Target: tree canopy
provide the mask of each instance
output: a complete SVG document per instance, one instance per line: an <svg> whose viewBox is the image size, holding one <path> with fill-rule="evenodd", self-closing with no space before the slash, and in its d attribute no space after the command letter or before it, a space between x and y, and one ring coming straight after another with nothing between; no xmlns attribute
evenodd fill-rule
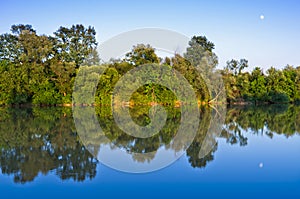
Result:
<svg viewBox="0 0 300 199"><path fill-rule="evenodd" d="M11 33L0 34L0 105L20 104L27 103L43 105L70 104L72 100L72 94L74 82L79 70L83 70L89 70L84 67L78 69L80 65L94 68L102 68L97 50L96 32L94 28L90 26L86 27L81 24L77 24L70 27L61 27L51 35L39 35L35 29L29 24L11 25ZM222 84L214 78L217 70L218 58L214 51L215 45L204 36L195 35L191 38L185 54L162 58L157 55L156 49L148 44L137 44L126 54L124 59L114 60L110 63L106 63L107 68L100 80L97 88L95 100L97 104L110 104L112 92L116 83L127 71L144 64L156 64L174 69L183 75L193 88L200 102L210 102L219 95L218 90ZM256 67L250 72L243 72L248 66L248 60L244 59L237 60L231 59L221 72L227 96L227 102L232 103L287 103L300 101L300 67L287 66L281 71L272 67L264 72L261 67ZM161 103L170 104L175 104L177 100L173 93L169 89L157 84L148 84L138 89L132 96L131 101L137 104Z"/></svg>

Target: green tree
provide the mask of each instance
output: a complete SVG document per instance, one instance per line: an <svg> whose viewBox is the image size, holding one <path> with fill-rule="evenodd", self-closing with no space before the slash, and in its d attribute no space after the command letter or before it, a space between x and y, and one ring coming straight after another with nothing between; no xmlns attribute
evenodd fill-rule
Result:
<svg viewBox="0 0 300 199"><path fill-rule="evenodd" d="M28 68L27 64L20 64L16 65L7 61L1 61L0 68L0 92L0 100L2 104L14 104L25 103L29 101L30 100L29 87L29 80L30 80L27 72L27 68Z"/></svg>
<svg viewBox="0 0 300 199"><path fill-rule="evenodd" d="M7 34L4 34L0 35L0 60L6 60L17 63L20 56L20 51L18 48L18 39L16 35L14 35L6 33Z"/></svg>
<svg viewBox="0 0 300 199"><path fill-rule="evenodd" d="M71 97L73 90L73 85L75 80L76 70L75 71L76 66L75 63L71 63L55 61L51 63L50 67L52 74L50 78L51 81L54 82L55 86L57 89L61 97L61 102L64 103L71 103L72 100Z"/></svg>
<svg viewBox="0 0 300 199"><path fill-rule="evenodd" d="M148 44L147 45L141 44L137 44L139 45L134 46L132 51L126 54L125 61L126 61L135 66L138 66L143 64L152 63L158 63L160 62L159 58L155 53L155 49L153 48Z"/></svg>
<svg viewBox="0 0 300 199"><path fill-rule="evenodd" d="M84 60L88 58L89 56L97 46L96 37L95 39L96 32L94 28L90 26L87 28L80 24L72 25L71 28L61 27L54 33L55 37L51 39L54 41L54 48L56 52L57 59L63 62L75 62L76 67L82 64Z"/></svg>
<svg viewBox="0 0 300 199"><path fill-rule="evenodd" d="M172 67L183 75L186 79L193 87L195 91L197 98L201 101L208 101L210 98L211 97L207 86L207 83L203 77L196 68L192 66L190 62L185 58L177 54L172 58Z"/></svg>
<svg viewBox="0 0 300 199"><path fill-rule="evenodd" d="M189 43L189 47L187 49L186 53L184 54L184 58L190 62L192 66L196 68L195 72L197 72L201 76L204 81L209 92L209 101L212 101L217 99L221 91L222 86L222 82L217 80L216 77L219 77L215 70L218 63L218 59L217 55L213 52L214 46L213 42L208 41L206 37L202 36L194 36Z"/></svg>
<svg viewBox="0 0 300 199"><path fill-rule="evenodd" d="M36 29L35 31L32 27L32 25L26 24L20 24L16 25L12 25L11 28L11 32L14 34L19 35L23 33L23 31L31 32L32 33L36 33Z"/></svg>
<svg viewBox="0 0 300 199"><path fill-rule="evenodd" d="M299 65L296 69L296 73L295 84L295 101L298 102L300 101L300 67Z"/></svg>
<svg viewBox="0 0 300 199"><path fill-rule="evenodd" d="M234 75L241 74L242 70L248 67L248 60L244 59L240 59L240 61L232 59L233 60L227 61L227 64L226 68L231 71Z"/></svg>
<svg viewBox="0 0 300 199"><path fill-rule="evenodd" d="M285 93L289 98L290 101L293 102L295 98L296 91L296 87L297 87L295 83L296 81L296 76L297 74L295 68L289 65L288 65L283 69L283 73L285 77L285 85L284 89Z"/></svg>
<svg viewBox="0 0 300 199"><path fill-rule="evenodd" d="M204 51L207 51L212 52L213 48L214 50L215 45L204 36L193 36L190 43L190 46L193 46L192 42L193 44L194 42L198 44L203 47Z"/></svg>
<svg viewBox="0 0 300 199"><path fill-rule="evenodd" d="M184 55L184 59L185 58L195 67L196 67L201 70L202 74L207 76L208 73L212 71L216 67L218 63L218 59L216 55L212 50L214 49L214 45L212 42L208 41L206 37L204 36L194 36L189 43L189 48L188 46L187 51Z"/></svg>
<svg viewBox="0 0 300 199"><path fill-rule="evenodd" d="M247 101L251 98L250 89L251 88L250 75L247 71L246 73L239 73L237 76L237 86L239 90L239 96L245 100L246 101Z"/></svg>
<svg viewBox="0 0 300 199"><path fill-rule="evenodd" d="M251 83L249 84L251 85L250 89L250 93L255 101L255 102L264 100L264 97L266 97L267 90L266 87L266 81L262 69L258 67L256 67L252 72L250 78Z"/></svg>
<svg viewBox="0 0 300 199"><path fill-rule="evenodd" d="M82 64L80 65L87 66L93 66L98 65L100 64L100 60L98 52L96 48L93 48L89 55L84 59Z"/></svg>

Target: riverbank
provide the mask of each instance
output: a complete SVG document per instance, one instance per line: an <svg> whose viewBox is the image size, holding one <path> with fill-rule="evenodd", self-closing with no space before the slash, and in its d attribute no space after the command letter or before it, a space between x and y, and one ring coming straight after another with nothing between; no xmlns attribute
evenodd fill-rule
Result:
<svg viewBox="0 0 300 199"><path fill-rule="evenodd" d="M105 107L113 105L111 104L95 104L97 103L89 104L82 103L80 104L71 103L59 104L41 104L25 103L23 104L15 104L1 105L0 107L14 107L19 108L40 107L90 107ZM299 102L280 102L276 103L272 102L253 102L249 101L225 103L223 102L205 102L199 101L197 102L198 106L221 105L225 104L229 106L249 106L253 105L257 106L266 105L272 105L276 104L280 105L289 104L299 104ZM165 106L172 106L176 108L186 105L192 105L192 103L188 103L177 101L173 103L168 102L164 103L152 102L144 103L140 103L131 101L129 102L124 102L112 104L115 106L129 107L140 106L154 106L158 105Z"/></svg>

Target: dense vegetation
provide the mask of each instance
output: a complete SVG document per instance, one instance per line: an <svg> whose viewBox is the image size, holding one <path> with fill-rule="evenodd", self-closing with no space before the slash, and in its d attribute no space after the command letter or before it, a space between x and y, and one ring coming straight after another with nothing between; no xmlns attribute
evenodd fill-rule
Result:
<svg viewBox="0 0 300 199"><path fill-rule="evenodd" d="M243 68L247 67L247 60L243 59L239 61L235 60L228 61L226 68L222 70L223 78L227 95L227 99L229 103L236 102L250 102L259 103L263 102L272 103L281 103L296 102L300 101L300 67L295 68L291 66L286 66L283 70L278 70L273 67L269 68L265 74L261 68L257 67L251 72L242 72Z"/></svg>
<svg viewBox="0 0 300 199"><path fill-rule="evenodd" d="M31 25L12 25L10 33L0 35L0 105L21 104L27 103L45 105L70 104L72 100L73 85L80 66L82 70L92 71L102 67L96 50L97 44L95 37L96 33L93 27L85 27L81 25L74 25L69 28L61 26L52 36L38 35ZM219 59L214 52L214 44L202 36L194 36L189 43L187 51L183 56L176 54L172 57L161 58L157 56L154 49L150 45L138 44L133 47L132 51L127 53L124 59L112 61L106 65L106 69L100 80L97 88L95 102L99 104L110 104L112 91L116 83L125 73L139 65L153 63L167 66L176 70L182 74L193 87L199 101L208 103L212 98L212 94L208 87L210 83L206 77L207 72L215 71ZM223 77L228 103L252 102L283 103L300 101L300 67L287 66L282 71L271 68L264 74L261 68L257 67L251 72L243 72L244 68L248 67L248 61L242 58L240 61L234 60L229 61L224 69L220 71ZM131 100L137 104L148 104L152 102L167 104L176 104L176 97L168 88L155 84L148 84L138 89L132 96Z"/></svg>
<svg viewBox="0 0 300 199"><path fill-rule="evenodd" d="M81 70L92 70L103 67L99 63L99 58L96 50L97 44L95 37L96 31L91 27L86 28L82 25L73 25L71 28L61 27L54 33L54 36L38 35L31 25L13 25L11 29L12 34L4 34L0 36L0 104L20 104L24 103L43 104L50 105L72 103L72 97L73 85L80 66L86 65ZM111 100L109 96L112 92L114 84L128 71L136 66L149 63L164 64L176 69L184 75L195 88L198 98L206 101L209 97L207 89L200 75L194 74L192 65L179 55L163 60L155 54L155 49L148 45L139 44L134 46L131 52L127 53L125 58L121 60L113 60L109 63L108 68L100 80L96 94L96 103L109 104ZM143 103L147 103L153 101L174 103L175 99L173 94L167 88L157 85L145 85L133 94L133 100ZM212 54L212 47L208 53ZM207 42L205 39L199 42Z"/></svg>
<svg viewBox="0 0 300 199"><path fill-rule="evenodd" d="M95 48L97 44L95 38L96 31L91 27L86 28L82 25L74 25L70 28L60 27L54 34L54 36L38 35L31 25L13 25L11 28L11 34L1 34L0 39L0 104L18 104L23 103L46 104L51 104L70 103L71 99L72 87L76 71L86 58L94 54Z"/></svg>

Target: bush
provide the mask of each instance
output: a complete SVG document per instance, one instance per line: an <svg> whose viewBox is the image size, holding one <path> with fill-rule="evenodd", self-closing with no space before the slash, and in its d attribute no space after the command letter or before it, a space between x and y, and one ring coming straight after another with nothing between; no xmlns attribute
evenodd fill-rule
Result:
<svg viewBox="0 0 300 199"><path fill-rule="evenodd" d="M272 103L288 103L290 101L288 95L282 92L270 92L269 95L269 101Z"/></svg>
<svg viewBox="0 0 300 199"><path fill-rule="evenodd" d="M34 93L32 99L32 103L35 104L41 104L52 105L59 104L61 100L60 101L60 96L58 92L55 89L54 85L48 81L46 79L46 81L39 85L38 84L34 90Z"/></svg>

